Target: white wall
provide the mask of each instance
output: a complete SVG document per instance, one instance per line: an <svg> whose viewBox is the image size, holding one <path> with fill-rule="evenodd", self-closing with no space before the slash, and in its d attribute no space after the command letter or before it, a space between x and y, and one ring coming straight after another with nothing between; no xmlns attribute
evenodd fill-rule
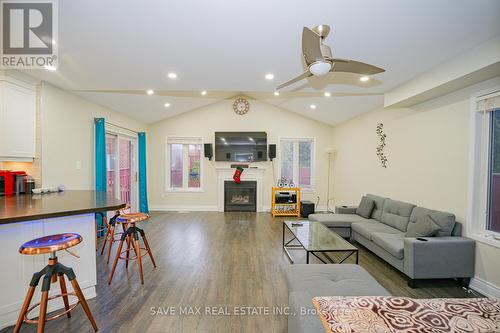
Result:
<svg viewBox="0 0 500 333"><path fill-rule="evenodd" d="M357 204L364 193L373 193L412 203L429 208L452 212L457 216L457 220L468 225L469 203L468 199L469 171L470 94L484 85L477 85L411 108L380 109L370 112L334 127L332 140L334 148L338 150L334 165L334 194L336 204ZM476 262L476 276L500 288L500 249L477 241ZM387 135L385 153L389 159L387 169L382 168L376 153L376 148L379 143L375 130L378 122L384 123L384 130ZM499 83L498 79L485 85Z"/></svg>
<svg viewBox="0 0 500 333"><path fill-rule="evenodd" d="M234 113L232 107L233 100L227 100L164 120L150 126L148 134L149 164L148 186L150 207L154 209L190 209L213 210L217 209L217 184L215 166L228 166L229 163L204 160L202 172L204 178L203 193L179 193L167 192L165 188L166 176L166 146L165 141L168 136L181 136L202 137L205 143L214 143L214 131L267 131L269 144L277 144L280 137L314 137L316 141L316 163L315 167L316 181L316 192L303 194L303 198L316 202L317 195L321 198L320 207L326 207L327 177L328 159L324 149L331 145L331 126L324 124L258 101L250 99L250 110L247 115L241 116ZM264 183L264 207L270 208L271 203L271 188L274 184L271 162L258 162L253 164L266 169ZM278 169L278 159L275 158L276 178Z"/></svg>
<svg viewBox="0 0 500 333"><path fill-rule="evenodd" d="M67 189L80 190L94 188L94 117L102 117L115 124L137 131L146 131L147 125L126 116L88 101L76 95L43 82L40 91L41 97L42 183L44 187L64 184ZM79 161L80 169L76 168Z"/></svg>

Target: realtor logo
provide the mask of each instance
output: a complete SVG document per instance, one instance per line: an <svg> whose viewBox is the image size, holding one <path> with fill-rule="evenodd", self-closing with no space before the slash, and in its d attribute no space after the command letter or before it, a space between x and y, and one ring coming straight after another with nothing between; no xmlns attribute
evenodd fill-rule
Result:
<svg viewBox="0 0 500 333"><path fill-rule="evenodd" d="M2 33L1 34L1 62L0 67L22 69L45 68L53 69L57 67L57 9L55 0L33 0L29 1L21 0L0 0L1 22Z"/></svg>

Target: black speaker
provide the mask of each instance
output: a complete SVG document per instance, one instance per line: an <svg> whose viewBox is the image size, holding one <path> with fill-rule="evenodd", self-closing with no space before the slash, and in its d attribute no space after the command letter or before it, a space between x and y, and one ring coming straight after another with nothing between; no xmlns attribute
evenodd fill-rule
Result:
<svg viewBox="0 0 500 333"><path fill-rule="evenodd" d="M274 160L272 159L276 158L276 145L274 144L270 144L269 147L269 156L270 160Z"/></svg>
<svg viewBox="0 0 500 333"><path fill-rule="evenodd" d="M205 157L209 159L210 161L213 156L213 147L211 143L207 143L205 144L204 145L204 153Z"/></svg>
<svg viewBox="0 0 500 333"><path fill-rule="evenodd" d="M301 216L304 218L308 218L309 215L315 213L315 205L313 202L309 201L301 201L301 205L300 208L301 212Z"/></svg>
<svg viewBox="0 0 500 333"><path fill-rule="evenodd" d="M257 153L259 161L260 160L261 160L263 156L263 152L262 151L258 151Z"/></svg>
<svg viewBox="0 0 500 333"><path fill-rule="evenodd" d="M228 160L228 162L231 158L231 153L226 153L226 160Z"/></svg>

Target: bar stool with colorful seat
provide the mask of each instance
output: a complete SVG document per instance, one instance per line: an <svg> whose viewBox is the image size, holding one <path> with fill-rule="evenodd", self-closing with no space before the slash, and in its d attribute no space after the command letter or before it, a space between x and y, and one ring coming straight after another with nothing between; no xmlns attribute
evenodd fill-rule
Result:
<svg viewBox="0 0 500 333"><path fill-rule="evenodd" d="M110 257L112 248L115 242L119 242L122 234L126 231L127 227L127 223L121 223L123 232L116 232L116 219L121 215L126 214L125 210L130 209L128 205L124 208L116 211L114 216L110 219L108 224L107 222L107 229L105 234L101 251L100 255L104 255L103 254L105 250L107 244L108 245L107 256L107 264L109 264ZM128 248L130 248L130 244L131 243L127 242Z"/></svg>
<svg viewBox="0 0 500 333"><path fill-rule="evenodd" d="M48 265L38 272L33 275L32 279L14 330L15 333L19 332L23 322L37 324L37 333L44 333L45 323L58 318L66 314L69 319L71 316L70 312L79 304L81 304L96 333L98 328L78 283L73 269L65 266L58 262L56 251L65 250L71 254L77 256L66 249L77 245L82 241L82 237L78 234L74 233L65 233L42 237L26 242L20 247L19 252L24 255L50 254ZM47 318L47 301L62 297L66 310ZM41 302L30 306L35 290L43 275ZM49 297L50 284L56 282L59 280L61 290L61 294L56 295ZM40 305L39 316L37 320L29 319L28 316L31 311ZM71 283L74 291L69 293L66 288L65 275ZM68 296L70 295L78 297L78 302L70 306Z"/></svg>
<svg viewBox="0 0 500 333"><path fill-rule="evenodd" d="M116 219L116 223L127 224L128 227L121 237L112 268L109 279L108 284L111 284L119 258L126 261L126 267L128 267L128 260L137 260L141 283L144 284L144 281L142 265L142 257L148 254L155 268L157 267L148 242L145 235L144 231L136 226L136 223L144 222L149 219L149 215L144 213L129 213L120 215ZM141 235L145 248L140 247L139 240L139 234ZM124 241L127 241L128 248L126 250L122 251ZM130 257L130 251L135 251L135 257ZM126 254L126 257L123 257L122 254ZM146 252L141 254L141 250Z"/></svg>

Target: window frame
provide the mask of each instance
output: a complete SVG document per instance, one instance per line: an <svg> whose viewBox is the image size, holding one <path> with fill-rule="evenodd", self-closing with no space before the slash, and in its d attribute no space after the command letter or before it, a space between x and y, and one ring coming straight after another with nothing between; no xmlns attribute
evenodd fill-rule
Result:
<svg viewBox="0 0 500 333"><path fill-rule="evenodd" d="M469 175L468 222L464 226L464 234L469 237L481 242L495 247L500 248L500 233L488 229L490 222L490 176L492 141L491 111L482 112L478 110L478 103L483 100L500 95L500 85L480 92L471 96L470 101L470 134L469 157ZM483 137L483 133L486 133L486 137Z"/></svg>
<svg viewBox="0 0 500 333"><path fill-rule="evenodd" d="M278 179L280 179L282 170L281 149L282 141L288 141L297 142L297 145L294 144L294 158L293 163L292 169L294 181L296 187L300 187L302 192L316 192L316 178L315 180L316 172L316 137L279 137L278 140L277 150L278 168ZM308 187L301 187L298 181L299 155L295 153L299 151L298 144L301 141L305 141L312 142L311 157L311 185Z"/></svg>
<svg viewBox="0 0 500 333"><path fill-rule="evenodd" d="M204 178L204 145L202 137L167 137L165 141L166 146L165 151L166 170L165 171L165 192L203 192ZM183 187L176 187L172 187L170 182L171 176L171 167L170 163L171 149L171 144L183 144ZM189 168L188 165L189 156L188 147L191 144L200 145L200 187L188 187L184 187L184 183L187 186L189 177L185 172Z"/></svg>
<svg viewBox="0 0 500 333"><path fill-rule="evenodd" d="M133 151L131 164L132 168L131 173L131 205L133 211L138 211L137 207L139 206L139 195L138 172L139 169L138 164L138 137L137 133L130 130L124 130L119 128L114 125L106 123L105 136L108 135L116 137L115 150L116 156L119 156L120 152L119 145L119 139L125 139L131 142ZM119 192L119 188L120 184L119 179L119 172L115 172L115 195L116 199L120 200L120 197L116 197Z"/></svg>

